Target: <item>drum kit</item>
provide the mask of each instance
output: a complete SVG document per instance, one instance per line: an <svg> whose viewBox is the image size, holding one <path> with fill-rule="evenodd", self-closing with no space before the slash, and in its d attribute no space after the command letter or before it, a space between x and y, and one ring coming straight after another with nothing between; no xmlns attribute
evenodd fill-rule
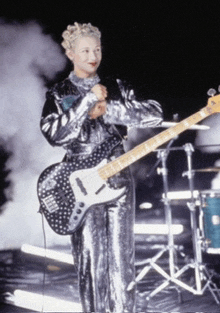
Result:
<svg viewBox="0 0 220 313"><path fill-rule="evenodd" d="M166 148L156 150L158 160L157 161L157 166L160 162L161 166L158 172L163 177L163 199L165 215L165 222L168 227L167 244L152 258L140 262L136 265L144 266L139 272L133 285L137 283L152 269L158 272L164 278L163 283L150 293L146 299L149 300L158 293L170 285L174 285L180 296L180 290L184 289L195 295L203 295L206 290L209 290L217 304L220 304L220 290L213 281L214 272L209 269L203 262L204 253L213 254L220 254L220 190L207 190L199 191L194 189L194 176L196 172L206 173L213 172L220 172L220 167L206 168L193 170L192 165L192 157L194 149L190 142L181 147L171 147L175 139L173 139L168 144ZM169 154L172 151L181 150L185 151L187 162L187 171L181 175L187 177L188 181L188 194L186 204L189 210L190 218L190 228L192 240L193 258L189 262L187 257L174 243L174 237L172 233L172 210L171 205L172 199L175 199L175 192L169 192L168 187L168 181L167 158ZM169 270L164 270L161 266L157 264L159 259L164 253L168 253L169 265ZM177 256L179 252L187 260L186 264L179 267ZM189 282L186 282L186 278L182 278L184 273L188 271L193 272L194 279L191 278ZM129 287L131 289L133 287L131 283Z"/></svg>

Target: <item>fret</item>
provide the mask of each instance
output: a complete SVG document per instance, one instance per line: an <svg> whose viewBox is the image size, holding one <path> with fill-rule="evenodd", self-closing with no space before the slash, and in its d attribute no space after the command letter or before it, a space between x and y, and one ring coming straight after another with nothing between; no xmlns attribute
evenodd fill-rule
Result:
<svg viewBox="0 0 220 313"><path fill-rule="evenodd" d="M173 128L169 128L171 129L168 129L168 132L170 136L170 138L172 138L176 136L177 132L175 132Z"/></svg>
<svg viewBox="0 0 220 313"><path fill-rule="evenodd" d="M157 135L154 137L154 141L156 146L157 147L162 144L162 141L161 136Z"/></svg>
<svg viewBox="0 0 220 313"><path fill-rule="evenodd" d="M129 153L128 155L126 154L124 155L123 155L117 159L117 162L115 159L114 163L120 162L121 169L125 168L125 167L131 163L132 161L129 157ZM136 162L136 157L135 160Z"/></svg>
<svg viewBox="0 0 220 313"><path fill-rule="evenodd" d="M163 136L166 143L170 138L166 132Z"/></svg>
<svg viewBox="0 0 220 313"><path fill-rule="evenodd" d="M128 165L135 162L138 158L135 153L129 153L124 155L122 155L120 160L125 164L129 164Z"/></svg>
<svg viewBox="0 0 220 313"><path fill-rule="evenodd" d="M203 111L205 110L201 110L200 113L200 114L202 118L202 119L206 117L208 115Z"/></svg>
<svg viewBox="0 0 220 313"><path fill-rule="evenodd" d="M123 169L123 165L121 164L120 160L116 160L118 161L116 163L115 160L114 161L109 163L110 170L115 171L119 171Z"/></svg>
<svg viewBox="0 0 220 313"><path fill-rule="evenodd" d="M151 151L157 148L158 146L158 145L155 139L153 138L152 137L149 141L149 143L151 147L152 150Z"/></svg>
<svg viewBox="0 0 220 313"><path fill-rule="evenodd" d="M133 150L134 152L136 155L137 156L136 159L138 159L143 156L146 155L145 148L145 144L143 143L137 146L132 150L130 151L129 152L129 156L132 152ZM148 153L148 150L147 151Z"/></svg>
<svg viewBox="0 0 220 313"><path fill-rule="evenodd" d="M145 142L143 144L145 151L146 154L150 153L152 151L150 146L149 141Z"/></svg>
<svg viewBox="0 0 220 313"><path fill-rule="evenodd" d="M117 161L115 160L110 162L103 167L98 170L99 175L104 179L106 179L116 174L129 165L130 164L122 164L118 157Z"/></svg>
<svg viewBox="0 0 220 313"><path fill-rule="evenodd" d="M104 180L106 180L110 177L114 175L115 174L113 174L110 172L108 166L107 168L108 163L107 165L99 169L98 168L98 173L100 177Z"/></svg>
<svg viewBox="0 0 220 313"><path fill-rule="evenodd" d="M190 127L191 126L188 121L189 120L184 120L183 123L186 128Z"/></svg>

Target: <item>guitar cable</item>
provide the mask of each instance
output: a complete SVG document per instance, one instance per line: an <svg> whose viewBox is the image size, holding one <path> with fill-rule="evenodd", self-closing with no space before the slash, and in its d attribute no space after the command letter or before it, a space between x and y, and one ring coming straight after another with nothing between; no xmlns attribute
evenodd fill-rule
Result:
<svg viewBox="0 0 220 313"><path fill-rule="evenodd" d="M44 217L42 213L41 212L42 220L42 229L43 233L44 249L45 253L44 258L43 275L42 290L43 303L42 301L42 304L41 313L45 312L44 311L44 303L45 289L46 273L46 264L47 266L46 259L46 251L47 247L46 238L46 234L44 221Z"/></svg>

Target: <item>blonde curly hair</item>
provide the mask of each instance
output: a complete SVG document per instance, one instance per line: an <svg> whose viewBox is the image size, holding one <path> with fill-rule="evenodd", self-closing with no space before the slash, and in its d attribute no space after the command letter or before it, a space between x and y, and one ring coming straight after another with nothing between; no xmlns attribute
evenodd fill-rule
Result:
<svg viewBox="0 0 220 313"><path fill-rule="evenodd" d="M100 39L101 37L101 33L98 28L91 25L91 23L85 24L80 24L76 22L75 21L74 25L68 25L66 30L62 33L63 40L61 44L66 50L68 49L72 49L75 47L75 43L76 39L77 39L84 36L94 36Z"/></svg>

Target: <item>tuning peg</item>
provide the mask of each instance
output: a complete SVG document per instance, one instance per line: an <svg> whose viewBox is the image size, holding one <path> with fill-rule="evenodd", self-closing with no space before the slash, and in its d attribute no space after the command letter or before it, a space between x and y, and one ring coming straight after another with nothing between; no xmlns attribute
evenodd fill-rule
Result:
<svg viewBox="0 0 220 313"><path fill-rule="evenodd" d="M210 88L207 93L208 95L208 96L212 97L216 94L216 90L212 88Z"/></svg>

